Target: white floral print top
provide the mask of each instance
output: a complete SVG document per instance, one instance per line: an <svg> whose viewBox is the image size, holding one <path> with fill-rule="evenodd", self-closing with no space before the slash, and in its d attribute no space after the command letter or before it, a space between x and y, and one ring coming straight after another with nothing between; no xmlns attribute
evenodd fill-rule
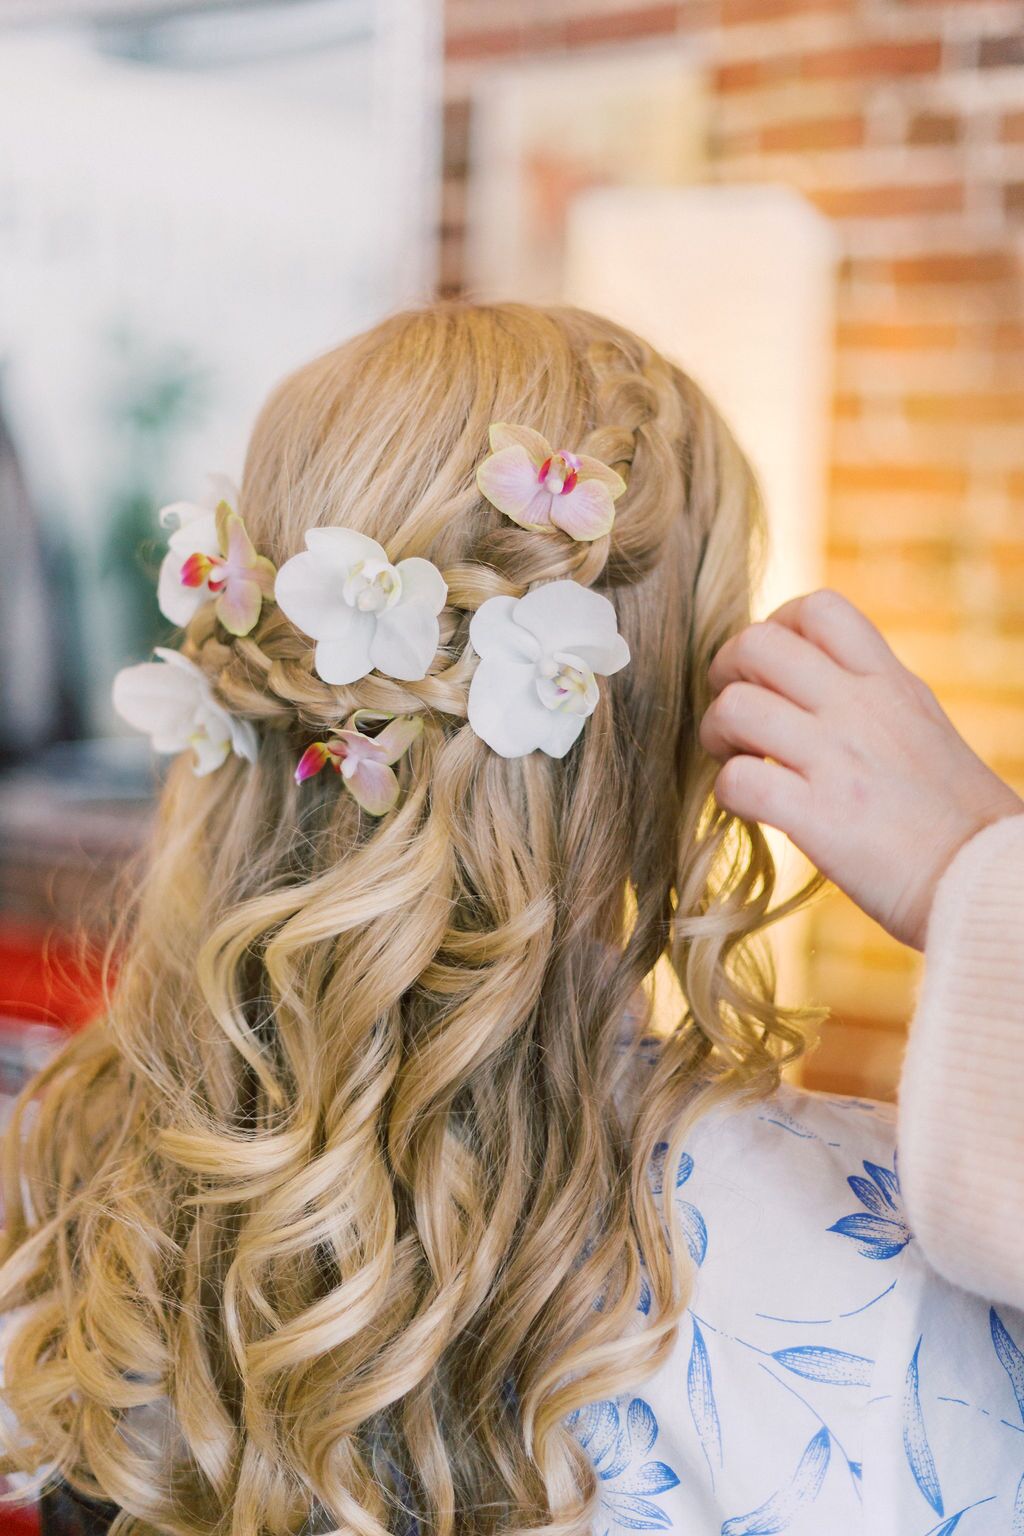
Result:
<svg viewBox="0 0 1024 1536"><path fill-rule="evenodd" d="M895 1153L895 1110L889 1106L783 1088L765 1102L716 1108L697 1124L676 1176L676 1204L699 1274L673 1355L635 1393L592 1405L569 1420L599 1473L600 1501L594 1536L641 1531L670 1531L692 1536L1024 1536L1024 1316L954 1288L928 1268L903 1218ZM664 1143L649 1172L660 1188ZM636 1322L642 1328L651 1298L645 1289Z"/></svg>

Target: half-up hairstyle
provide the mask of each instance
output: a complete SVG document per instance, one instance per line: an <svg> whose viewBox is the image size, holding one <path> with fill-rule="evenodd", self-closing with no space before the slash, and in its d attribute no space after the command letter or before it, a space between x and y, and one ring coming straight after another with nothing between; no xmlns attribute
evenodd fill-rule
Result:
<svg viewBox="0 0 1024 1536"><path fill-rule="evenodd" d="M575 309L449 305L400 315L299 370L273 393L252 434L239 509L256 547L281 567L312 525L355 527L383 543L391 560L421 554L439 566L450 588L436 661L420 683L372 675L343 688L317 678L310 644L269 601L251 635L232 640L202 608L183 641L225 707L254 723L261 741L255 765L234 756L206 778L176 759L164 787L147 866L118 942L118 969L105 1016L71 1042L23 1093L6 1145L0 1308L9 1313L3 1398L12 1423L6 1468L47 1472L118 1505L117 1536L159 1530L187 1536L294 1536L307 1531L434 1536L585 1536L596 1501L597 1476L573 1428L573 1410L636 1386L667 1357L689 1292L692 1262L667 1200L653 1193L647 1170L659 1138L673 1167L693 1116L717 1096L768 1091L804 1043L804 1024L774 1004L771 971L759 940L773 896L774 866L760 830L720 811L710 795L716 769L697 744L709 660L747 619L751 553L762 528L755 483L731 436L699 388L637 337ZM567 757L499 758L466 724L470 617L487 598L568 576L608 596L631 652ZM474 475L497 421L533 426L555 444L604 459L627 480L611 533L590 543L517 526L482 499ZM424 728L400 764L399 805L380 820L366 815L330 774L297 788L292 770L308 741L358 708L421 716ZM655 1051L638 997L658 964L674 972L683 999ZM637 1302L644 1277L653 1299L639 1332Z"/></svg>

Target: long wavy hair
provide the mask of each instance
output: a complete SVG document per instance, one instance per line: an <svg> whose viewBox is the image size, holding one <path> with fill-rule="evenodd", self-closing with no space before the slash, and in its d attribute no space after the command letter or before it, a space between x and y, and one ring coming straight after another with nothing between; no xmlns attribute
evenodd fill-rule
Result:
<svg viewBox="0 0 1024 1536"><path fill-rule="evenodd" d="M166 1531L186 1536L287 1536L304 1532L583 1536L594 1514L597 1478L575 1429L577 1409L635 1387L667 1357L691 1286L691 1261L671 1208L648 1175L659 1139L671 1169L695 1114L726 1093L766 1093L805 1043L806 1020L777 1006L761 931L770 919L775 871L761 831L722 812L711 795L716 768L697 744L711 655L744 622L761 517L754 480L729 431L696 385L635 335L578 309L442 305L396 316L286 378L260 414L246 460L240 510L257 547L281 565L313 524L357 527L384 543L392 560L420 554L440 565L450 589L437 659L422 683L371 676L342 688L314 675L309 642L269 603L252 635L234 641L201 609L183 642L228 708L257 724L261 746L254 766L233 757L207 778L174 761L163 790L144 873L116 944L119 964L104 1016L72 1040L23 1092L6 1141L0 1306L5 1312L6 1469L59 1478L119 1505L116 1532ZM631 651L567 758L499 758L465 724L471 614L487 598L568 576L608 595ZM611 534L590 544L516 527L481 499L474 476L493 420L515 421L616 466L628 481ZM423 716L423 732L399 768L403 796L386 818L367 817L330 774L297 789L292 772L303 747L358 706ZM637 1001L660 962L678 978L680 1006L655 1032ZM636 1331L642 1280L652 1305Z"/></svg>

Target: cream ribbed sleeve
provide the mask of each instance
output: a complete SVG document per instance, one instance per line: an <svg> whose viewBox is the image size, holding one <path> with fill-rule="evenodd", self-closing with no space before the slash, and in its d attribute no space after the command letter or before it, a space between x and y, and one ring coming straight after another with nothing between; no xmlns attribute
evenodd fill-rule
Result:
<svg viewBox="0 0 1024 1536"><path fill-rule="evenodd" d="M1015 815L986 827L961 848L939 882L928 926L924 974L902 1072L899 1105L900 1178L910 1227L933 1268L953 1283L998 1301L1024 1308L1024 815Z"/></svg>

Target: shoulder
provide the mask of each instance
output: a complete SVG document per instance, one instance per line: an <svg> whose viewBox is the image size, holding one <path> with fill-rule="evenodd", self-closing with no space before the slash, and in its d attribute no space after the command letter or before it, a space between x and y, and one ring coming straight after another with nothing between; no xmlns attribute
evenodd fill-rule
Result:
<svg viewBox="0 0 1024 1536"><path fill-rule="evenodd" d="M700 1206L709 1233L717 1229L720 1245L763 1253L762 1275L774 1272L781 1283L792 1284L807 1265L837 1273L856 1272L865 1259L877 1262L898 1259L910 1240L900 1191L894 1108L874 1102L813 1093L783 1085L766 1099L726 1103L698 1120L688 1141L685 1166L688 1199Z"/></svg>

